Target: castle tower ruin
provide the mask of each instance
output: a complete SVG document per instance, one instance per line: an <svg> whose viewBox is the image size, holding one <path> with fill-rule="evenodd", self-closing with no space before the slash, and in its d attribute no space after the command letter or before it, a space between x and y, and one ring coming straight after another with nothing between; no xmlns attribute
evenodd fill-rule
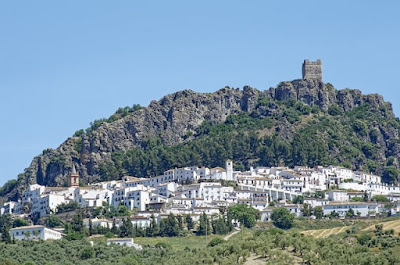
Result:
<svg viewBox="0 0 400 265"><path fill-rule="evenodd" d="M303 79L316 79L322 81L322 63L320 59L316 60L318 61L314 61L304 60L302 67L302 75Z"/></svg>

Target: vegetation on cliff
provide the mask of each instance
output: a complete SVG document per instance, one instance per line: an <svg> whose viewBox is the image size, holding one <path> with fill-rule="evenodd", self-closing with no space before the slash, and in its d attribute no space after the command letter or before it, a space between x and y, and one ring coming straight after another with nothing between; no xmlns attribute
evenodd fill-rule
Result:
<svg viewBox="0 0 400 265"><path fill-rule="evenodd" d="M93 122L88 130L78 130L74 136L68 139L57 149L45 149L42 154L34 158L30 166L18 177L18 181L9 182L0 191L2 197L16 199L29 184L34 183L51 186L64 186L74 164L81 177L82 184L104 180L117 179L124 175L143 177L157 175L170 168L194 165L211 167L223 166L226 159L233 159L236 169L242 170L251 166L340 165L353 169L382 175L385 182L390 183L398 182L399 174L400 138L400 123L393 113L391 105L378 95L362 95L359 90L335 90L332 85L313 80L295 80L291 82L282 82L276 87L263 92L247 86L242 90L226 87L214 93L201 94L188 90L178 92L164 97L159 101L152 101L146 109L137 105L120 109L108 119L103 119Z"/></svg>
<svg viewBox="0 0 400 265"><path fill-rule="evenodd" d="M393 151L390 146L384 151L381 146L382 136L378 126L392 125L395 130L399 130L400 124L396 118L384 119L386 108L381 108L379 113L366 103L348 112L337 112L337 106L330 108L326 112L292 100L278 102L267 98L260 98L258 107L270 103L277 107L276 112L273 116L264 116L257 113L258 108L254 112L228 116L224 123L216 124L206 121L199 127L196 134L188 136L189 140L184 143L172 146L166 146L160 138L151 138L140 148L111 153L112 161L100 165L98 173L103 180L107 179L118 178L124 175L143 177L161 174L166 169L191 165L201 165L210 167L221 166L226 159L234 159L236 170L243 170L251 166L286 166L305 165L311 166L322 165L340 165L354 169L383 175L385 182L392 183L397 181L398 171L394 165L398 158L391 155ZM399 141L394 139L392 143Z"/></svg>

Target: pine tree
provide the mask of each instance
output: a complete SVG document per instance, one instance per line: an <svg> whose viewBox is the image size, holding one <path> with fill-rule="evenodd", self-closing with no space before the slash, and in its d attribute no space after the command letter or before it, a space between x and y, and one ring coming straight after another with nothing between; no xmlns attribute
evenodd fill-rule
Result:
<svg viewBox="0 0 400 265"><path fill-rule="evenodd" d="M92 220L93 219L89 218L89 234L90 236L93 235L93 227Z"/></svg>
<svg viewBox="0 0 400 265"><path fill-rule="evenodd" d="M150 218L151 219L150 226L146 228L146 236L149 237L153 237L157 236L160 233L160 229L156 221L154 214L152 214Z"/></svg>
<svg viewBox="0 0 400 265"><path fill-rule="evenodd" d="M128 217L124 219L123 218L122 226L121 224L120 231L120 236L123 237L133 237L135 233L135 231L132 223Z"/></svg>
<svg viewBox="0 0 400 265"><path fill-rule="evenodd" d="M116 225L116 221L114 218L112 226L111 231L113 234L119 234L119 230L117 226Z"/></svg>
<svg viewBox="0 0 400 265"><path fill-rule="evenodd" d="M211 233L211 229L209 221L206 214L203 211L203 213L200 217L199 227L196 233L198 235L209 235Z"/></svg>
<svg viewBox="0 0 400 265"><path fill-rule="evenodd" d="M1 230L1 240L7 244L13 243L12 242L11 237L9 232L9 228L8 230L7 226L3 225L2 229Z"/></svg>
<svg viewBox="0 0 400 265"><path fill-rule="evenodd" d="M178 223L179 230L183 230L183 219L181 215L177 215L176 218L176 219Z"/></svg>
<svg viewBox="0 0 400 265"><path fill-rule="evenodd" d="M190 230L194 228L194 223L192 217L190 215L186 215L185 220L187 225L187 229Z"/></svg>

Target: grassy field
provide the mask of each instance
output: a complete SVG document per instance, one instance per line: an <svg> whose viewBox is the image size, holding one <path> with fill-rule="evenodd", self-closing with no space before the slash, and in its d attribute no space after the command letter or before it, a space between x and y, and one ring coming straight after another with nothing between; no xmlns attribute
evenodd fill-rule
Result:
<svg viewBox="0 0 400 265"><path fill-rule="evenodd" d="M305 235L310 235L316 238L327 237L330 235L333 235L345 232L349 228L355 226L362 231L373 231L376 224L383 224L383 230L394 229L395 233L396 234L400 233L400 218L396 217L389 217L391 218L379 219L374 219L368 220L370 219L353 220L347 223L343 222L344 226L327 228L321 227L323 229L316 229L304 230L300 232ZM314 225L320 225L316 221ZM333 226L337 224L332 223ZM328 222L331 220L325 220ZM309 227L313 227L310 224Z"/></svg>
<svg viewBox="0 0 400 265"><path fill-rule="evenodd" d="M173 250L182 250L186 248L186 247L191 248L201 248L206 247L208 243L212 239L216 237L215 235L211 235L207 236L207 242L205 236L201 236L189 235L191 236L181 237L156 237L152 238L148 237L140 237L134 238L134 242L139 244L143 246L148 245L153 246L157 244L158 243L165 243L170 246L171 246Z"/></svg>
<svg viewBox="0 0 400 265"><path fill-rule="evenodd" d="M324 229L310 230L302 231L301 233L305 235L309 235L314 237L317 238L322 238L330 236L328 235L333 235L341 233L347 231L345 230L351 227L349 226L341 226L343 227L339 227L328 229Z"/></svg>
<svg viewBox="0 0 400 265"><path fill-rule="evenodd" d="M207 235L207 242L205 236L190 235L183 237L153 237L155 238L147 237L138 237L134 238L134 242L139 244L143 246L147 245L154 246L158 243L165 243L170 246L171 246L173 250L184 250L186 247L191 248L202 248L206 247L209 242L214 238L218 237L223 238L227 236L232 233L236 233L229 238L229 239L240 236L242 237L246 236L251 235L251 229L244 229L244 231L237 233L234 231L226 235Z"/></svg>
<svg viewBox="0 0 400 265"><path fill-rule="evenodd" d="M383 230L394 229L395 234L396 234L400 233L400 219L394 219L396 220L392 220L378 223L383 225ZM371 225L362 230L363 231L371 231L375 229L375 224L374 224L372 225Z"/></svg>

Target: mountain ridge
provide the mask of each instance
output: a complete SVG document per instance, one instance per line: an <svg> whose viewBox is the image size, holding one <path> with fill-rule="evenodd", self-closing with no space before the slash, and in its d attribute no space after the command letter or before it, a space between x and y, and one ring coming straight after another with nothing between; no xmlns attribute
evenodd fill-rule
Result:
<svg viewBox="0 0 400 265"><path fill-rule="evenodd" d="M358 146L360 141L371 143L373 150L362 150L363 153L376 152L371 157L378 162L376 173L382 173L385 160L389 157L393 160L390 166L398 168L398 157L400 153L399 133L400 123L394 116L391 103L384 101L382 96L377 94L363 95L360 90L352 89L336 90L331 84L315 79L298 79L292 81L279 83L277 87L272 87L267 90L261 91L246 85L242 90L225 87L213 93L200 93L189 90L183 90L167 95L156 101L151 101L148 107L136 108L126 115L110 122L102 122L86 132L69 138L56 149L47 149L33 159L30 165L19 178L15 188L5 196L5 199L18 197L27 185L35 183L52 186L65 185L67 176L71 173L73 162L85 183L102 180L105 176L101 171L105 164L114 167L118 175L123 174L122 170L118 171L114 154L123 154L133 149L144 150L150 139L159 139L158 144L168 148L178 145L185 145L208 135L199 134L198 130L207 122L213 125L224 124L230 116L247 116L255 122L271 120L272 128L260 127L256 136L262 138L262 131L272 130L268 135L290 143L300 130L315 127L312 123L320 124L323 117L327 117L332 122L340 118L346 131L348 126L354 127L349 119L353 119L352 111L365 108L369 116L356 118L352 122L359 122L354 131L358 143L351 143L357 150L371 147ZM242 164L246 166L257 160L262 161L258 151L248 158L243 158ZM327 138L329 133L324 136L324 128L314 134ZM326 146L329 152L336 152L337 146ZM360 161L360 165L355 165L355 170L365 166ZM284 158L284 161L294 160L294 152L290 159ZM243 128L242 132L250 133L248 129ZM125 170L126 173L141 172ZM179 165L171 161L170 165ZM363 116L363 112L355 114Z"/></svg>

